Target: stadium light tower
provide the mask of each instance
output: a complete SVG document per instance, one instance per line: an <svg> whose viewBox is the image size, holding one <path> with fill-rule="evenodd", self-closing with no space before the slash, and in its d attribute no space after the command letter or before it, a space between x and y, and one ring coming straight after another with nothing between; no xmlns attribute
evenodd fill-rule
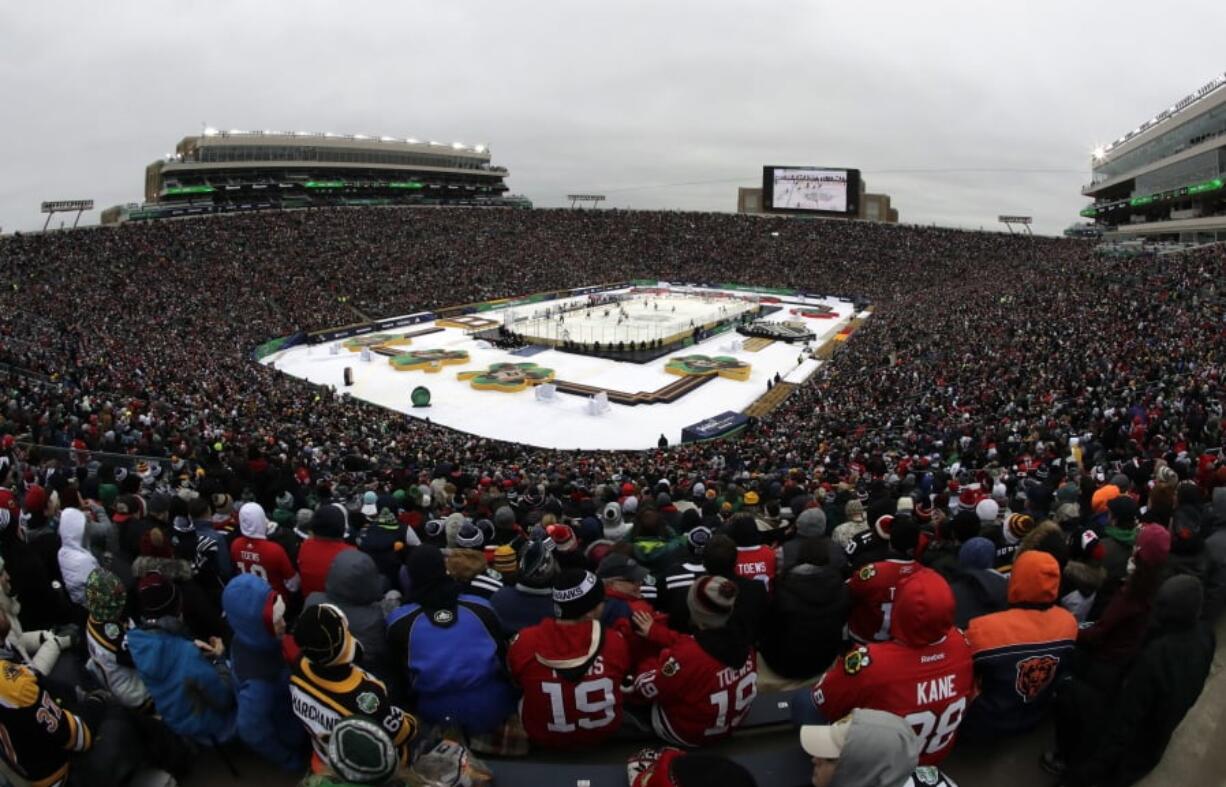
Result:
<svg viewBox="0 0 1226 787"><path fill-rule="evenodd" d="M592 208L598 207L598 203L602 202L606 200L606 196L598 194L568 194L566 198L571 201L571 205L572 209L576 207L577 203L581 203L592 202Z"/></svg>
<svg viewBox="0 0 1226 787"><path fill-rule="evenodd" d="M84 211L93 209L95 201L91 200L75 200L45 201L41 203L40 212L48 214L42 230L45 232L53 215L57 212L76 212L73 228L77 227L80 217Z"/></svg>
<svg viewBox="0 0 1226 787"><path fill-rule="evenodd" d="M998 218L999 222L1004 223L1009 230L1010 234L1014 234L1013 225L1018 225L1024 229L1026 234L1034 235L1031 229L1032 217L1028 216L1008 215L1000 215Z"/></svg>

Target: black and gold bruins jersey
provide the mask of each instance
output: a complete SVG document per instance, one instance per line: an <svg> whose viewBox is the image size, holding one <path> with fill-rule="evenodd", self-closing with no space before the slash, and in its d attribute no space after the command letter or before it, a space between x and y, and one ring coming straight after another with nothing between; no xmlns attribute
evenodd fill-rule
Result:
<svg viewBox="0 0 1226 787"><path fill-rule="evenodd" d="M414 717L391 704L385 684L359 667L350 666L348 676L338 680L331 680L320 675L305 658L300 658L292 671L290 685L292 707L295 714L308 731L317 757L326 762L327 742L333 728L340 721L351 716L363 716L382 726L394 743L401 751L402 758L407 764L408 744L416 734L418 725Z"/></svg>
<svg viewBox="0 0 1226 787"><path fill-rule="evenodd" d="M39 685L36 673L24 666L7 661L0 661L0 756L8 767L35 787L58 787L67 781L70 753L84 751L90 748L92 740L89 728L81 719L62 707Z"/></svg>

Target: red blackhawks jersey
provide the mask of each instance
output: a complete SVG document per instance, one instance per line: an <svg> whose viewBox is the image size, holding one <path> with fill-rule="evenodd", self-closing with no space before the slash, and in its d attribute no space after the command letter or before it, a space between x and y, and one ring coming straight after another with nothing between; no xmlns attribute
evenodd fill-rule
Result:
<svg viewBox="0 0 1226 787"><path fill-rule="evenodd" d="M524 691L520 706L520 716L529 739L536 745L552 748L582 747L600 744L619 730L623 719L622 682L631 668L628 645L619 631L602 627L598 621L567 623L547 619L538 624L521 630L510 645L507 658L511 675Z"/></svg>
<svg viewBox="0 0 1226 787"><path fill-rule="evenodd" d="M764 583L768 591L772 591L777 569L777 555L774 548L765 545L750 547L738 547L735 568L736 575L748 579L754 579Z"/></svg>
<svg viewBox="0 0 1226 787"><path fill-rule="evenodd" d="M813 703L827 720L840 719L856 708L869 708L894 713L908 722L921 742L919 765L938 765L952 749L958 728L974 692L973 662L970 645L961 631L953 626L954 600L947 582L934 571L922 571L902 585L890 641L857 645L829 668L812 690Z"/></svg>
<svg viewBox="0 0 1226 787"><path fill-rule="evenodd" d="M745 718L757 693L756 655L751 647L743 663L731 666L707 652L694 636L674 632L657 622L650 630L648 639L662 647L659 655L644 662L635 683L635 694L652 703L652 723L657 735L673 745L696 747L717 741L729 735ZM722 631L702 633L718 638Z"/></svg>
<svg viewBox="0 0 1226 787"><path fill-rule="evenodd" d="M866 564L854 572L848 582L851 605L848 622L849 633L853 639L861 642L888 641L897 586L918 572L930 570L913 560L897 559L888 559Z"/></svg>
<svg viewBox="0 0 1226 787"><path fill-rule="evenodd" d="M298 591L300 583L298 575L282 546L267 539L255 538L240 535L230 545L230 555L238 572L255 574L266 580L272 589L284 598L288 598L290 594Z"/></svg>

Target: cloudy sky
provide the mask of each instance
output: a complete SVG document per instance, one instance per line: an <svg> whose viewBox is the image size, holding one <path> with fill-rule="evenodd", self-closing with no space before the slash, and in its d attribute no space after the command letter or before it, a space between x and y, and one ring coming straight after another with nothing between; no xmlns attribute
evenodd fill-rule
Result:
<svg viewBox="0 0 1226 787"><path fill-rule="evenodd" d="M42 1L0 4L0 226L6 231L41 227L40 200L93 198L99 207L141 199L144 167L206 124L219 128L315 130L484 143L511 173L509 185L541 206L562 206L567 192L607 193L609 207L734 211L736 186L759 183L762 164L812 164L860 167L871 190L890 193L904 221L969 227L992 226L999 213L1033 214L1038 231L1056 233L1076 218L1092 148L1130 129L1226 69L1221 41L1226 4L1210 2L917 2L556 0L331 2L260 0L177 3L114 0L104 3Z"/></svg>

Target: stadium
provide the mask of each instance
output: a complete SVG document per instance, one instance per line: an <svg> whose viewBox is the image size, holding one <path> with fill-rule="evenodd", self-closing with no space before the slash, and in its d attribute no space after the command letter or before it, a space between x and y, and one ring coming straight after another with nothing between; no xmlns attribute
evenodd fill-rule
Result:
<svg viewBox="0 0 1226 787"><path fill-rule="evenodd" d="M753 208L740 212L540 207L511 193L489 146L332 132L217 131L188 136L145 169L143 200L104 210L101 226L0 235L0 785L586 785L588 787L1213 784L1226 751L1217 745L1224 683L1216 637L1226 607L1226 250L1219 78L1092 156L1091 185L1067 195L1095 227L1066 237L898 223L891 195L868 193L857 162L754 164ZM572 200L604 201L576 175ZM580 168L549 150L545 168Z"/></svg>

